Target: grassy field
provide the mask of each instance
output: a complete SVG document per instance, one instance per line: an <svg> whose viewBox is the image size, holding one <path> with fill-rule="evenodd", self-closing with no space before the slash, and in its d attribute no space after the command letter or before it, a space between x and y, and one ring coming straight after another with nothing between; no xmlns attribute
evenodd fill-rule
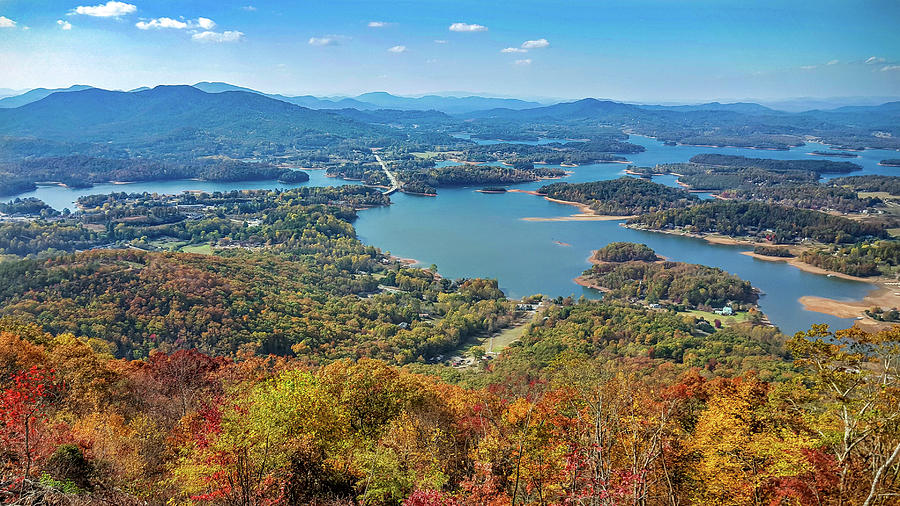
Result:
<svg viewBox="0 0 900 506"><path fill-rule="evenodd" d="M432 151L426 151L424 152L412 152L411 154L419 158L432 158L438 155L439 153L440 152Z"/></svg>
<svg viewBox="0 0 900 506"><path fill-rule="evenodd" d="M865 192L861 191L857 193L859 198L878 198L884 200L896 200L900 199L900 197L892 195L887 192Z"/></svg>
<svg viewBox="0 0 900 506"><path fill-rule="evenodd" d="M149 244L153 246L164 250L171 251L179 251L182 247L187 245L189 241L183 241L168 237L165 237L149 241Z"/></svg>
<svg viewBox="0 0 900 506"><path fill-rule="evenodd" d="M708 322L713 323L717 319L721 321L723 326L728 326L737 323L749 321L750 314L747 312L741 312L731 316L718 315L713 312L702 311L698 310L693 310L691 311L687 311L681 314L688 314L693 316L696 318L703 318Z"/></svg>
<svg viewBox="0 0 900 506"><path fill-rule="evenodd" d="M204 244L200 245L195 245L185 246L181 248L182 252L190 253L211 255L213 254L212 247L208 244Z"/></svg>
<svg viewBox="0 0 900 506"><path fill-rule="evenodd" d="M492 338L488 338L483 344L486 352L493 353L499 353L513 342L519 339L524 333L526 328L526 324L508 328L501 331Z"/></svg>

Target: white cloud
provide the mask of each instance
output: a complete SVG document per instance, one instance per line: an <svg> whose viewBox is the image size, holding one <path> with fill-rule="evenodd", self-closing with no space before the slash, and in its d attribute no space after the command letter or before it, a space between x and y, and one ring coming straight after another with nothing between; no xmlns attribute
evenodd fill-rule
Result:
<svg viewBox="0 0 900 506"><path fill-rule="evenodd" d="M881 71L895 71L900 70L900 65L886 65L881 68Z"/></svg>
<svg viewBox="0 0 900 506"><path fill-rule="evenodd" d="M339 44L338 38L331 36L327 36L325 37L312 37L308 40L308 44L314 46L331 46Z"/></svg>
<svg viewBox="0 0 900 506"><path fill-rule="evenodd" d="M0 16L0 28L12 28L16 27L17 23L17 22L11 19L4 16Z"/></svg>
<svg viewBox="0 0 900 506"><path fill-rule="evenodd" d="M192 39L201 42L209 42L216 43L233 42L241 40L245 34L239 31L227 31L221 32L205 31L203 32L192 34Z"/></svg>
<svg viewBox="0 0 900 506"><path fill-rule="evenodd" d="M489 30L487 27L482 25L476 24L472 24L457 22L450 25L449 28L450 31L459 32L481 32Z"/></svg>
<svg viewBox="0 0 900 506"><path fill-rule="evenodd" d="M208 31L216 26L215 22L208 18L200 17L195 21L190 20L184 21L166 17L152 19L149 21L140 21L134 25L141 30L158 29L192 29L197 28Z"/></svg>
<svg viewBox="0 0 900 506"><path fill-rule="evenodd" d="M57 25L59 25L62 30L66 30L67 31L72 29L72 25L70 22L62 20L57 20Z"/></svg>
<svg viewBox="0 0 900 506"><path fill-rule="evenodd" d="M799 67L804 70L812 70L818 67L816 66L818 65L808 65L804 66Z"/></svg>
<svg viewBox="0 0 900 506"><path fill-rule="evenodd" d="M527 53L526 49L512 47L508 47L501 50L501 53Z"/></svg>
<svg viewBox="0 0 900 506"><path fill-rule="evenodd" d="M524 49L530 49L545 48L550 45L547 39L541 38L541 39L525 41L521 46Z"/></svg>
<svg viewBox="0 0 900 506"><path fill-rule="evenodd" d="M448 42L449 41L445 40L438 39L433 41L437 44L447 44Z"/></svg>
<svg viewBox="0 0 900 506"><path fill-rule="evenodd" d="M127 14L133 13L138 9L135 5L113 0L103 4L92 6L79 6L75 8L74 13L96 17L120 17Z"/></svg>
<svg viewBox="0 0 900 506"><path fill-rule="evenodd" d="M516 65L523 66L530 65L532 62L532 60L527 58L525 59L516 60L515 63Z"/></svg>
<svg viewBox="0 0 900 506"><path fill-rule="evenodd" d="M371 28L384 28L390 26L392 23L381 21L370 21L367 26Z"/></svg>
<svg viewBox="0 0 900 506"><path fill-rule="evenodd" d="M431 58L427 59L425 61L426 64L433 64L438 62L440 60L436 59Z"/></svg>
<svg viewBox="0 0 900 506"><path fill-rule="evenodd" d="M881 57L871 56L864 62L867 64L873 64L884 63L885 59Z"/></svg>
<svg viewBox="0 0 900 506"><path fill-rule="evenodd" d="M395 53L402 53L407 51L407 50L406 46L401 45L397 45L388 49L388 52Z"/></svg>
<svg viewBox="0 0 900 506"><path fill-rule="evenodd" d="M257 11L257 9L255 6L251 5L248 5L241 8L246 11L251 12Z"/></svg>
<svg viewBox="0 0 900 506"><path fill-rule="evenodd" d="M829 66L833 65L837 65L836 64L840 63L840 61L836 59L832 60L831 60L825 64Z"/></svg>
<svg viewBox="0 0 900 506"><path fill-rule="evenodd" d="M141 30L158 29L170 28L175 29L184 29L188 27L188 23L167 17L161 17L163 18L152 19L148 22L142 21L138 22L135 26Z"/></svg>

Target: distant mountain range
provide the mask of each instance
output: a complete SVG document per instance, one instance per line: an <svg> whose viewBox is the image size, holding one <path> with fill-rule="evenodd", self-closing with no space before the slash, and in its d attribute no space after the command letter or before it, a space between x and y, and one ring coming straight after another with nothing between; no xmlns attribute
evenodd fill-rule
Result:
<svg viewBox="0 0 900 506"><path fill-rule="evenodd" d="M22 94L19 94L0 99L0 108L16 108L42 99L54 93L61 92L81 91L93 87L85 85L74 85L67 88L61 88L53 89L39 88L33 89Z"/></svg>
<svg viewBox="0 0 900 506"><path fill-rule="evenodd" d="M789 112L801 112L813 110L832 110L845 107L868 106L875 106L900 100L900 97L894 96L874 96L872 97L837 97L821 99L817 98L798 98L770 101L758 101L762 104L773 109Z"/></svg>
<svg viewBox="0 0 900 506"><path fill-rule="evenodd" d="M460 114L478 110L502 107L516 110L541 106L536 102L531 102L515 99L473 96L463 97L450 97L431 95L416 98L395 96L386 92L373 92L363 94L353 98L333 99L318 98L310 95L300 96L286 96L278 94L264 94L269 97L314 109L338 109L351 108L359 110L389 109L404 110L434 110L450 114ZM226 91L242 91L263 94L255 90L218 82L201 82L192 86L208 93L218 93Z"/></svg>
<svg viewBox="0 0 900 506"><path fill-rule="evenodd" d="M153 89L134 92L109 91L94 88L52 94L40 100L15 108L0 109L0 134L21 138L30 137L53 142L86 143L114 146L146 154L164 155L168 154L189 155L193 153L251 156L260 150L288 151L292 148L306 148L333 145L345 141L362 144L383 139L406 139L407 135L392 129L358 121L332 112L309 109L254 93L233 91L218 93L207 93L191 86L159 86Z"/></svg>
<svg viewBox="0 0 900 506"><path fill-rule="evenodd" d="M2 98L20 95L24 92L21 90L17 90L6 88L0 88L0 98Z"/></svg>
<svg viewBox="0 0 900 506"><path fill-rule="evenodd" d="M220 82L200 82L193 85L193 87L208 93L221 93L231 91L239 91L263 95L278 100L313 109L337 109L352 108L360 110L371 110L381 108L376 105L359 101L349 98L334 100L318 98L311 95L299 96L287 96L279 94L268 94L248 88L242 87Z"/></svg>
<svg viewBox="0 0 900 506"><path fill-rule="evenodd" d="M674 118L670 113L681 113L687 117L701 119L710 115L718 120L731 118L738 118L746 116L761 116L803 118L802 117L838 120L846 119L847 115L865 114L887 118L892 118L900 113L900 101L868 106L850 106L829 110L813 110L796 113L789 113L768 108L758 104L746 103L721 104L717 102L690 106L639 105L587 98L581 100L522 110L499 108L472 112L463 116L470 119L484 119L537 120L546 119L551 120L596 119L601 118L606 119L619 118L630 121L645 117L664 118Z"/></svg>
<svg viewBox="0 0 900 506"><path fill-rule="evenodd" d="M312 95L292 96L264 93L253 89L220 82L197 82L193 87L207 93L219 93L237 91L251 93L312 109L328 110L351 109L366 111L389 109L404 111L436 111L453 115L466 115L499 109L512 110L541 109L548 106L537 102L510 98L487 97L475 95L465 96L426 95L419 97L403 97L384 92L371 92L352 97L334 98L317 97ZM845 97L824 99L800 98L760 103L748 102L723 103L717 102L689 105L626 104L609 100L596 100L624 106L632 106L649 111L671 111L686 112L707 111L732 112L750 115L777 114L781 112L801 112L817 110L839 112L861 112L865 110L856 108L874 107L898 99L894 97ZM49 89L39 88L20 94L14 90L0 88L0 104L0 108L14 108L43 99L53 93L62 92L81 91L92 87L84 85L76 85L68 88ZM148 91L150 87L141 87L128 91L133 92ZM554 103L554 105L577 104L583 101Z"/></svg>
<svg viewBox="0 0 900 506"><path fill-rule="evenodd" d="M251 93L312 109L356 109L362 111L368 111L382 109L392 109L408 111L433 110L451 114L461 114L479 110L501 107L516 110L541 106L539 103L515 99L474 96L461 97L430 95L414 98L397 96L384 92L367 93L354 98L321 98L310 95L296 96L288 96L280 94L269 94L248 88L221 82L198 82L193 87L207 93L220 93L237 91ZM63 89L50 89L38 88L25 93L0 99L0 108L13 108L35 102L57 92L81 91L91 86L77 85ZM129 91L133 93L146 91L151 88L141 87Z"/></svg>
<svg viewBox="0 0 900 506"><path fill-rule="evenodd" d="M708 103L695 105L671 105L667 106L661 105L639 105L642 109L653 110L690 111L723 111L736 112L746 114L765 114L779 112L774 109L755 103L742 102L734 103L726 103L712 102Z"/></svg>
<svg viewBox="0 0 900 506"><path fill-rule="evenodd" d="M591 98L546 106L524 107L532 103L512 99L477 97L398 97L382 92L341 99L271 95L222 83L199 83L193 86L166 86L128 91L110 91L84 86L55 90L39 89L0 101L6 104L29 101L21 106L0 108L0 135L16 139L16 153L55 153L62 149L61 144L89 145L89 153L114 150L145 156L191 157L222 154L242 159L335 146L365 148L409 140L452 144L448 132L461 129L498 139L509 133L509 124L545 126L549 124L574 132L610 127L650 135L666 142L702 145L744 146L783 149L802 141L803 135L812 135L841 146L894 148L900 135L900 101L873 106L848 106L828 111L782 112L755 103L717 103L678 106L638 105ZM41 142L37 148L25 147L28 137ZM472 107L482 107L494 104L510 105L460 112Z"/></svg>

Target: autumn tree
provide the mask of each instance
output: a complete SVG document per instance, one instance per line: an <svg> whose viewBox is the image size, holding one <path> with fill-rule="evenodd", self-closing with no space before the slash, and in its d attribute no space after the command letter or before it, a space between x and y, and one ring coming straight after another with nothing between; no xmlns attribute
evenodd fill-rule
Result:
<svg viewBox="0 0 900 506"><path fill-rule="evenodd" d="M832 332L827 325L816 325L806 332L799 333L788 343L797 364L805 373L791 384L784 401L796 415L802 418L819 437L836 462L839 479L838 492L840 504L886 504L896 500L900 492L898 477L900 470L900 326L872 333L856 328Z"/></svg>
<svg viewBox="0 0 900 506"><path fill-rule="evenodd" d="M0 438L6 458L4 464L4 472L24 478L30 477L33 470L33 464L52 452L52 446L47 444L51 435L46 432L47 416L54 401L56 392L54 371L33 366L29 369L15 374L12 379L14 385L2 392L0 398Z"/></svg>
<svg viewBox="0 0 900 506"><path fill-rule="evenodd" d="M698 422L689 444L697 457L697 463L691 474L694 483L692 496L695 502L726 505L769 504L770 500L766 492L774 481L784 477L790 477L809 471L805 451L817 443L813 437L794 431L769 401L769 385L750 375L731 380L718 380L710 387L714 392Z"/></svg>

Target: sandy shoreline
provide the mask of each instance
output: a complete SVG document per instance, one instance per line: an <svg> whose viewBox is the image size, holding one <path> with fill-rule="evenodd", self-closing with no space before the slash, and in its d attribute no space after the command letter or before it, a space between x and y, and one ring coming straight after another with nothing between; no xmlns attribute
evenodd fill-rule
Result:
<svg viewBox="0 0 900 506"><path fill-rule="evenodd" d="M583 276L579 276L573 279L573 281L576 284L583 287L599 291L604 293L609 291L608 289L594 284L590 282Z"/></svg>
<svg viewBox="0 0 900 506"><path fill-rule="evenodd" d="M737 239L725 236L710 234L694 234L670 230L660 230L650 229L638 226L630 226L626 224L621 224L625 227L643 231L666 234L705 240L712 244L736 246L744 246L753 247L766 243L762 243L746 240Z"/></svg>
<svg viewBox="0 0 900 506"><path fill-rule="evenodd" d="M539 222L581 221L614 221L630 219L636 216L627 216L601 215L592 210L587 204L551 198L543 194L533 191L513 189L508 192L524 193L531 195L542 196L548 201L577 207L581 212L567 216L555 217L528 217L520 218L524 221Z"/></svg>
<svg viewBox="0 0 900 506"><path fill-rule="evenodd" d="M390 258L406 266L421 264L418 260L412 258L398 257L400 256L390 255Z"/></svg>
<svg viewBox="0 0 900 506"><path fill-rule="evenodd" d="M814 274L826 275L843 279L868 283L872 283L877 278L865 278L832 271L805 263L796 257L775 257L757 254L751 251L746 251L741 254L760 260L775 262L784 262L802 271Z"/></svg>
<svg viewBox="0 0 900 506"><path fill-rule="evenodd" d="M579 213L568 216L558 217L525 217L520 219L524 221L537 222L552 222L575 221L617 221L631 218L634 216L616 216Z"/></svg>
<svg viewBox="0 0 900 506"><path fill-rule="evenodd" d="M889 287L880 285L859 301L841 301L815 296L805 296L798 299L806 310L827 314L841 318L857 318L855 325L868 330L876 330L893 327L896 323L878 321L865 315L866 310L876 306L885 309L900 307L900 287Z"/></svg>

